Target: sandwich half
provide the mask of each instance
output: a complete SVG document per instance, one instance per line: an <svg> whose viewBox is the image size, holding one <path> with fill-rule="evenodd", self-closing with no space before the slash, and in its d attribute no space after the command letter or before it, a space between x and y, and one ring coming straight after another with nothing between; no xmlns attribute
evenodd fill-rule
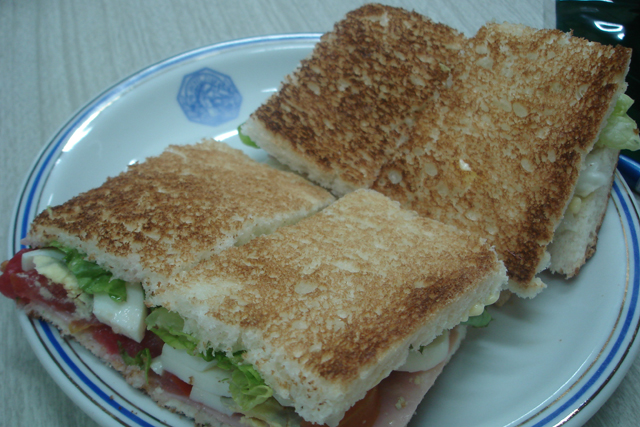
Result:
<svg viewBox="0 0 640 427"><path fill-rule="evenodd" d="M628 48L604 46L554 30L537 30L519 25L487 24L471 39L416 14L388 6L368 5L349 13L330 33L325 34L312 55L284 80L281 89L254 112L240 131L283 163L339 195L357 188L373 188L428 217L478 233L490 240L507 266L512 291L523 297L533 297L546 286L536 275L547 268L570 277L575 275L593 252L607 203L620 148L640 148L637 127L625 114L630 100L624 94L631 52ZM344 100L365 95L362 105L350 105ZM387 100L407 108L385 109ZM366 43L358 44L346 35L354 34ZM346 160L335 162L333 156Z"/></svg>
<svg viewBox="0 0 640 427"><path fill-rule="evenodd" d="M562 267L554 270L573 275L593 250L595 238L607 204L618 154L615 148L601 148L588 158L626 86L624 80L630 60L630 50L621 47L613 48L586 41L555 30L538 30L510 24L488 24L469 40L453 71L451 90L423 110L409 141L384 167L373 187L428 216L475 232L487 237L496 247L509 271L511 290L524 297L533 297L546 286L536 275L549 267L550 262L560 265L571 253L565 250L568 244L579 257L572 268ZM560 226L564 216L570 220L574 216L592 217L578 228L578 234L590 236L590 241L578 247L575 240L563 244L569 233L555 233L556 229L568 229L572 225ZM602 188L597 204L597 209L579 205L598 188ZM559 251L553 251L554 261L547 249L552 240ZM592 164L599 173L593 175Z"/></svg>
<svg viewBox="0 0 640 427"><path fill-rule="evenodd" d="M30 246L3 263L0 290L5 296L15 299L28 314L47 320L123 372L127 372L126 358L148 347L153 358L157 355L155 343L163 342L146 330L145 318L147 314L141 282L145 279L167 276L190 268L202 259L234 246L243 244L258 235L271 232L283 225L293 223L320 210L335 199L328 192L291 173L283 172L255 162L241 152L211 139L195 145L171 146L160 155L129 167L127 171L107 180L102 186L81 194L61 205L47 208L34 219L24 243Z"/></svg>
<svg viewBox="0 0 640 427"><path fill-rule="evenodd" d="M367 426L406 425L422 397L464 336L464 327L458 324L482 313L484 306L495 302L507 282L506 270L493 249L477 236L420 216L372 190L355 190L315 215L202 261L194 268L164 280L143 282L148 302L152 307L149 324L151 330L158 331L166 342L162 355L153 367L158 373L167 370L191 385L190 397L205 403L205 407L192 407L185 398L175 407L201 422L212 423L221 412L227 424L272 425L363 425ZM149 393L170 406L179 399L154 387Z"/></svg>

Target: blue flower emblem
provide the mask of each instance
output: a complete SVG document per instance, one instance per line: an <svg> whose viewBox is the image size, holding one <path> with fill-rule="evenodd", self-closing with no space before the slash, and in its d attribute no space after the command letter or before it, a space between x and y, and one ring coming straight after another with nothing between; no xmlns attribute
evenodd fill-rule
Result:
<svg viewBox="0 0 640 427"><path fill-rule="evenodd" d="M211 126L217 126L238 117L242 100L242 96L229 76L208 68L204 68L184 76L177 98L178 103L186 116L190 121Z"/></svg>

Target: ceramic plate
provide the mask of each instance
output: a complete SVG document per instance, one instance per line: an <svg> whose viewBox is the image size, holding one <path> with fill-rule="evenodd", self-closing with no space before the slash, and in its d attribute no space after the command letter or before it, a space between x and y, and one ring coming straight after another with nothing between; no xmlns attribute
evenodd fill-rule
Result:
<svg viewBox="0 0 640 427"><path fill-rule="evenodd" d="M617 176L596 253L576 279L567 281L549 275L543 278L550 287L533 300L513 300L499 310L491 309L495 321L486 329L473 330L420 407L410 426L577 426L583 424L614 391L638 352L639 294L638 211L623 180ZM261 162L268 158L264 152L241 146L235 128L276 89L284 75L292 71L318 40L319 34L299 34L238 40L191 51L150 67L113 86L77 113L42 150L26 179L14 213L9 248L11 253L20 249L20 244L34 215L49 205L56 205L122 171L132 163L160 153L169 144L194 143L205 137L214 137L244 151ZM103 426L190 426L192 421L159 408L145 396L129 387L119 375L102 365L96 358L70 340L64 339L47 323L31 320L21 314L20 321L36 354L60 387L85 411Z"/></svg>

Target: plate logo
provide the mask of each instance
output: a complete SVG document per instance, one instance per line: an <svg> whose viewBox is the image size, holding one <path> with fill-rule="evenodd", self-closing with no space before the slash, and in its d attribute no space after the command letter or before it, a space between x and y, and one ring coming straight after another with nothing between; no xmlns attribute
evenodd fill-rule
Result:
<svg viewBox="0 0 640 427"><path fill-rule="evenodd" d="M242 101L242 97L230 76L208 68L204 68L184 76L177 98L179 104L185 115L190 121L211 126L217 126L234 119L238 117Z"/></svg>

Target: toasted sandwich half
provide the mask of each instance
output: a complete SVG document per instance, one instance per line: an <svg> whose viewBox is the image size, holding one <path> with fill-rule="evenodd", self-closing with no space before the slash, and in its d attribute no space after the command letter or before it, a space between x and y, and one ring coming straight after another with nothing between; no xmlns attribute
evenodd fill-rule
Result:
<svg viewBox="0 0 640 427"><path fill-rule="evenodd" d="M631 50L621 47L608 47L553 30L536 30L519 25L488 24L470 39L418 15L388 6L367 5L352 12L321 40L313 54L284 81L282 88L254 112L241 129L253 142L287 165L339 195L358 187L371 187L426 216L474 231L490 240L507 266L512 291L523 297L533 297L546 286L536 275L545 268L572 277L593 253L608 199L619 149L640 147L637 128L625 113L630 101L624 94ZM367 102L345 116L342 100L352 87L354 96L365 92ZM402 94L401 104L409 107L392 111L383 110L389 92ZM347 161L335 162L328 152L345 159L356 158L369 168L367 179L353 179L363 167ZM389 58L394 55L402 55L402 70L412 70L409 80ZM358 48L341 34L350 32L367 41ZM384 78L376 85L367 69ZM352 68L348 66L354 51L360 55ZM357 115L359 123L341 119ZM320 78L330 72L331 80ZM305 125L315 119L316 127ZM347 80L349 85L336 85Z"/></svg>
<svg viewBox="0 0 640 427"><path fill-rule="evenodd" d="M152 366L156 373L170 372L190 384L189 397L205 406L196 406L156 386L149 391L157 400L195 417L197 422L216 424L216 418L228 424L295 426L300 425L406 425L421 399L464 335L463 321L482 312L485 305L495 302L507 282L506 269L483 239L408 211L381 194L371 190L358 190L338 200L320 213L202 261L192 269L160 281L144 280L144 287L152 309L148 325L166 341L161 357Z"/></svg>
<svg viewBox="0 0 640 427"><path fill-rule="evenodd" d="M593 250L610 192L619 148L594 148L626 86L624 80L630 60L630 50L599 45L555 30L536 30L517 25L488 24L460 50L459 62L452 71L452 89L425 108L417 120L409 141L383 169L373 187L428 216L475 232L486 237L495 245L509 272L512 290L525 298L535 296L546 285L535 275L552 265L552 270L573 276Z"/></svg>
<svg viewBox="0 0 640 427"><path fill-rule="evenodd" d="M47 208L34 219L24 243L30 246L3 264L0 289L5 296L16 299L28 314L49 320L65 334L71 334L82 344L123 372L128 371L123 350L132 356L149 347L151 356L157 355L153 342L163 342L146 330L145 319L147 314L141 282L146 279L164 277L191 268L201 260L234 246L243 244L258 235L271 232L284 225L293 223L322 209L335 199L328 192L291 173L280 171L254 161L240 151L210 139L195 145L171 146L160 155L129 167L127 171L107 180L102 186L81 194L61 205Z"/></svg>

